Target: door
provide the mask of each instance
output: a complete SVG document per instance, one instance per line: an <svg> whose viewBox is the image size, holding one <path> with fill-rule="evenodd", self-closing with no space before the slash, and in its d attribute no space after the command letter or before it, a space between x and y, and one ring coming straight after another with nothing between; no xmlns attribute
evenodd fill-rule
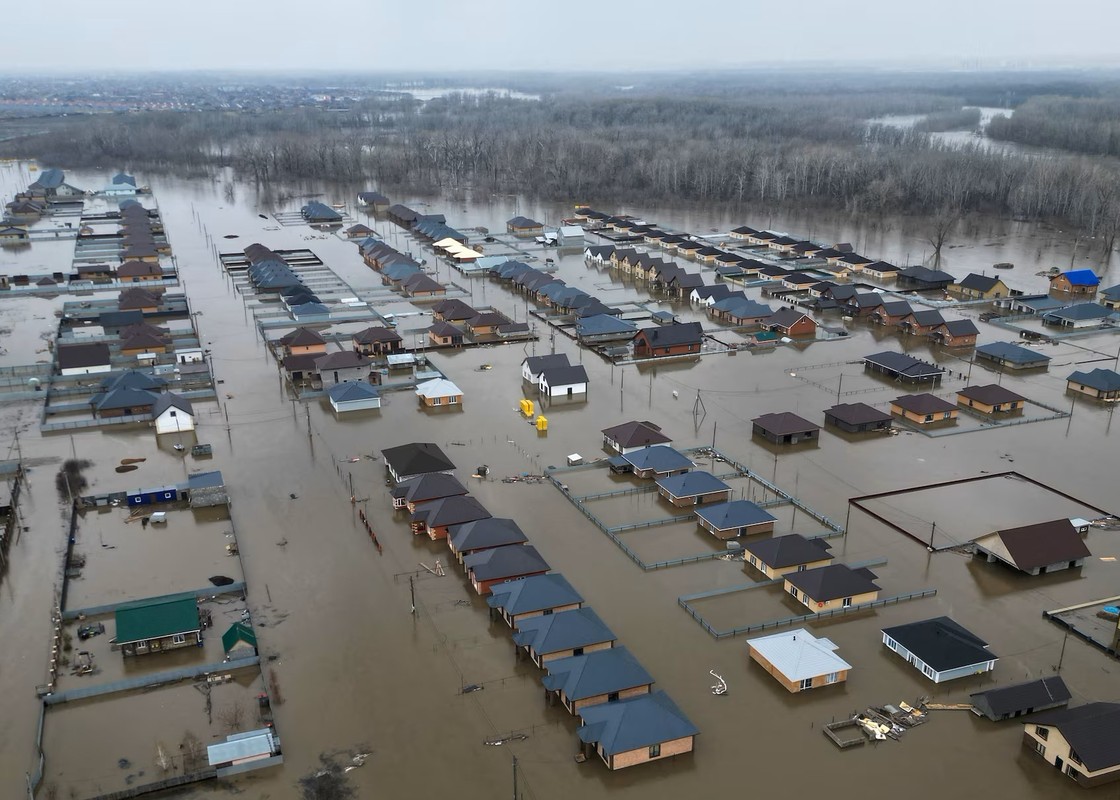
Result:
<svg viewBox="0 0 1120 800"><path fill-rule="evenodd" d="M1059 771L1062 770L1064 763L1063 759L1060 757L1055 757L1055 766Z"/></svg>

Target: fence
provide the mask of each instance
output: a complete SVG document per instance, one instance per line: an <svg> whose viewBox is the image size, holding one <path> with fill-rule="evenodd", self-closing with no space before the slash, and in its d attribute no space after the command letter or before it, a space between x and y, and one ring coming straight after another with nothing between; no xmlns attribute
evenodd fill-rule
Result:
<svg viewBox="0 0 1120 800"><path fill-rule="evenodd" d="M103 684L87 686L59 692L48 695L44 698L44 705L51 706L75 700L140 689L152 688L163 685L219 673L226 673L245 668L259 666L260 660L259 655L232 661L210 663L144 675Z"/></svg>

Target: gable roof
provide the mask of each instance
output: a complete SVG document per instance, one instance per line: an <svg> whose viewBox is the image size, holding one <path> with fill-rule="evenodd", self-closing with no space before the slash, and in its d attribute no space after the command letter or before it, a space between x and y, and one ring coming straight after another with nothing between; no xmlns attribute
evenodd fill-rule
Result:
<svg viewBox="0 0 1120 800"><path fill-rule="evenodd" d="M752 423L772 435L779 436L820 430L820 426L790 412L776 412L762 415L753 419Z"/></svg>
<svg viewBox="0 0 1120 800"><path fill-rule="evenodd" d="M1073 286L1098 286L1100 283L1100 278L1090 269L1080 269L1063 272L1059 275L1051 279L1052 281L1063 277Z"/></svg>
<svg viewBox="0 0 1120 800"><path fill-rule="evenodd" d="M622 448L627 448L669 443L673 440L661 432L660 426L648 421L631 421L607 428L601 431L605 437L617 442Z"/></svg>
<svg viewBox="0 0 1120 800"><path fill-rule="evenodd" d="M1092 772L1120 765L1120 703L1094 702L1082 706L1042 712L1029 718L1029 723L1057 728L1087 768Z"/></svg>
<svg viewBox="0 0 1120 800"><path fill-rule="evenodd" d="M582 603L583 598L560 573L550 573L499 583L492 586L487 602L490 607L500 609L510 617Z"/></svg>
<svg viewBox="0 0 1120 800"><path fill-rule="evenodd" d="M118 374L112 375L104 379L101 383L101 390L106 391L119 388L150 390L158 391L166 385L166 380L134 369L130 369Z"/></svg>
<svg viewBox="0 0 1120 800"><path fill-rule="evenodd" d="M1012 402L1025 402L1026 398L1019 394L998 384L989 384L987 385L969 386L958 390L958 395L985 404L994 405Z"/></svg>
<svg viewBox="0 0 1120 800"><path fill-rule="evenodd" d="M393 488L390 493L395 498L402 498L408 503L418 503L453 496L469 494L469 491L455 476L440 472L433 472L403 481ZM339 384L344 387L349 384Z"/></svg>
<svg viewBox="0 0 1120 800"><path fill-rule="evenodd" d="M470 495L454 495L416 504L411 518L413 522L422 522L431 528L460 524L490 517L491 515L479 501Z"/></svg>
<svg viewBox="0 0 1120 800"><path fill-rule="evenodd" d="M686 344L699 344L703 338L702 325L698 322L690 322L688 323L678 323L666 326L654 326L640 329L636 335L645 337L651 347L668 347Z"/></svg>
<svg viewBox="0 0 1120 800"><path fill-rule="evenodd" d="M1006 556L1017 568L1026 571L1059 563L1073 561L1089 557L1091 553L1080 535L1068 519L1063 518L999 531L977 539L975 544Z"/></svg>
<svg viewBox="0 0 1120 800"><path fill-rule="evenodd" d="M229 653L238 642L243 642L255 648L257 647L257 639L254 631L252 627L238 620L232 624L222 636L222 643L224 652Z"/></svg>
<svg viewBox="0 0 1120 800"><path fill-rule="evenodd" d="M489 517L452 526L449 530L452 551L459 553L481 550L510 545L518 545L528 542L527 536L513 519Z"/></svg>
<svg viewBox="0 0 1120 800"><path fill-rule="evenodd" d="M958 282L959 288L968 289L984 293L988 292L995 288L1002 280L997 276L986 276L975 273L971 273Z"/></svg>
<svg viewBox="0 0 1120 800"><path fill-rule="evenodd" d="M428 473L455 470L455 465L436 444L428 442L414 442L407 444L381 450L385 463L390 466L398 476L412 476Z"/></svg>
<svg viewBox="0 0 1120 800"><path fill-rule="evenodd" d="M952 283L955 277L944 271L931 269L923 266L911 266L898 272L899 276L920 282L931 283Z"/></svg>
<svg viewBox="0 0 1120 800"><path fill-rule="evenodd" d="M563 353L552 354L539 356L529 356L524 359L522 364L526 366L532 374L536 375L545 370L545 369L571 366L567 355Z"/></svg>
<svg viewBox="0 0 1120 800"><path fill-rule="evenodd" d="M1088 372L1075 371L1068 376L1067 381L1081 384L1103 392L1120 391L1120 374L1112 370L1101 368L1096 368Z"/></svg>
<svg viewBox="0 0 1120 800"><path fill-rule="evenodd" d="M735 500L727 502L701 505L696 508L696 514L717 529L722 530L744 527L761 523L776 521L776 518L752 502L745 500Z"/></svg>
<svg viewBox="0 0 1120 800"><path fill-rule="evenodd" d="M783 536L748 542L744 545L744 549L770 568L783 568L831 558L830 546L824 539L809 539L799 534L788 534Z"/></svg>
<svg viewBox="0 0 1120 800"><path fill-rule="evenodd" d="M976 347L976 353L987 355L993 358L1019 364L1041 361L1048 362L1050 357L1035 350L1009 342L995 342Z"/></svg>
<svg viewBox="0 0 1120 800"><path fill-rule="evenodd" d="M166 411L173 408L193 416L193 407L189 399L173 392L166 392L156 396L152 408L152 413L156 418Z"/></svg>
<svg viewBox="0 0 1120 800"><path fill-rule="evenodd" d="M355 369L366 367L370 364L369 359L353 350L342 350L318 356L315 362L316 370Z"/></svg>
<svg viewBox="0 0 1120 800"><path fill-rule="evenodd" d="M970 335L974 336L979 334L979 330L972 320L966 318L947 321L942 323L938 329L954 337L968 336Z"/></svg>
<svg viewBox="0 0 1120 800"><path fill-rule="evenodd" d="M618 646L581 655L557 659L545 663L546 674L541 681L547 690L560 692L570 701L577 701L651 684L654 680L625 646Z"/></svg>
<svg viewBox="0 0 1120 800"><path fill-rule="evenodd" d="M783 578L814 601L824 602L879 591L881 587L873 582L874 574L866 569L853 569L845 564L832 564L811 569L787 574Z"/></svg>
<svg viewBox="0 0 1120 800"><path fill-rule="evenodd" d="M997 660L997 656L988 650L986 642L961 626L949 617L943 616L882 629L883 633L897 642L938 672Z"/></svg>
<svg viewBox="0 0 1120 800"><path fill-rule="evenodd" d="M620 333L636 332L637 328L634 324L620 319L610 314L601 313L579 319L576 324L577 336L590 336Z"/></svg>
<svg viewBox="0 0 1120 800"><path fill-rule="evenodd" d="M1113 311L1097 303L1081 303L1072 306L1056 309L1045 314L1044 319L1058 319L1074 321L1086 320L1103 319L1112 315Z"/></svg>
<svg viewBox="0 0 1120 800"><path fill-rule="evenodd" d="M389 328L382 326L372 326L354 334L353 339L355 343L362 344L370 344L382 342L395 342L402 341L401 336L395 331Z"/></svg>
<svg viewBox="0 0 1120 800"><path fill-rule="evenodd" d="M193 594L181 594L128 603L120 607L115 611L116 634L113 641L117 644L141 641L201 630L197 602Z"/></svg>
<svg viewBox="0 0 1120 800"><path fill-rule="evenodd" d="M827 638L816 638L808 631L802 628L747 640L748 646L761 655L789 681L798 681L852 669L850 664L836 654L837 646Z"/></svg>
<svg viewBox="0 0 1120 800"><path fill-rule="evenodd" d="M657 485L673 496L680 497L711 493L722 490L728 490L730 487L720 479L705 471L692 471L683 474L665 477L657 480Z"/></svg>
<svg viewBox="0 0 1120 800"><path fill-rule="evenodd" d="M824 412L842 422L855 425L892 420L891 415L864 403L852 403L850 404L837 404Z"/></svg>
<svg viewBox="0 0 1120 800"><path fill-rule="evenodd" d="M921 360L907 354L889 351L885 351L863 357L865 364L877 366L900 375L913 378L918 378L938 376L944 374L944 370L937 366Z"/></svg>
<svg viewBox="0 0 1120 800"><path fill-rule="evenodd" d="M637 470L652 470L656 472L665 472L690 469L695 465L688 457L668 445L656 445L645 447L627 454L619 456Z"/></svg>
<svg viewBox="0 0 1120 800"><path fill-rule="evenodd" d="M1053 675L1030 681L994 688L971 694L970 699L982 698L996 716L1000 716L1025 712L1031 709L1052 705L1065 704L1071 699L1071 693L1060 675Z"/></svg>
<svg viewBox="0 0 1120 800"><path fill-rule="evenodd" d="M116 270L118 277L141 277L158 275L162 275L162 269L159 264L155 263L133 260L124 262Z"/></svg>
<svg viewBox="0 0 1120 800"><path fill-rule="evenodd" d="M152 407L157 399L157 395L149 391L127 388L114 388L105 392L96 394L90 399L90 403L98 411Z"/></svg>
<svg viewBox="0 0 1120 800"><path fill-rule="evenodd" d="M696 735L700 732L664 691L649 693L613 702L583 708L579 712L584 724L577 731L581 741L598 745L607 756L643 748L655 744Z"/></svg>
<svg viewBox="0 0 1120 800"><path fill-rule="evenodd" d="M815 322L809 315L797 309L789 307L784 307L775 312L768 318L763 323L769 326L774 326L788 328L799 322L803 318L808 318L811 322Z"/></svg>
<svg viewBox="0 0 1120 800"><path fill-rule="evenodd" d="M90 343L86 344L59 345L57 349L57 359L60 369L76 368L109 365L111 360L109 346L105 343Z"/></svg>
<svg viewBox="0 0 1120 800"><path fill-rule="evenodd" d="M540 374L540 380L552 387L579 384L586 384L589 380L585 367L581 363L577 365L545 368Z"/></svg>
<svg viewBox="0 0 1120 800"><path fill-rule="evenodd" d="M918 310L911 312L907 319L912 320L914 324L924 327L944 324L944 319L940 311L936 310Z"/></svg>
<svg viewBox="0 0 1120 800"><path fill-rule="evenodd" d="M915 414L927 415L952 411L957 409L956 405L929 393L921 393L901 396L891 401L892 405Z"/></svg>
<svg viewBox="0 0 1120 800"><path fill-rule="evenodd" d="M526 618L518 621L518 631L512 636L516 645L530 648L537 656L615 640L616 636L591 607L582 607L553 614Z"/></svg>
<svg viewBox="0 0 1120 800"><path fill-rule="evenodd" d="M415 388L416 395L420 397L433 398L456 397L461 396L463 393L459 387L451 381L443 378L437 378L418 384Z"/></svg>
<svg viewBox="0 0 1120 800"><path fill-rule="evenodd" d="M428 332L440 338L461 338L465 335L461 329L447 322L441 321L435 323L426 330Z"/></svg>
<svg viewBox="0 0 1120 800"><path fill-rule="evenodd" d="M547 572L550 568L548 564L539 554L532 544L503 546L480 551L466 555L463 562L464 566L478 582L514 578L535 573Z"/></svg>

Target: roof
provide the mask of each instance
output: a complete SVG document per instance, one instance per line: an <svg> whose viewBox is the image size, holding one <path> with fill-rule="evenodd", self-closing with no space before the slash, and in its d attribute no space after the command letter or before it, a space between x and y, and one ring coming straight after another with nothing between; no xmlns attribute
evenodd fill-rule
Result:
<svg viewBox="0 0 1120 800"><path fill-rule="evenodd" d="M162 269L159 264L134 260L123 263L117 270L118 277L141 277L155 275L162 275Z"/></svg>
<svg viewBox="0 0 1120 800"><path fill-rule="evenodd" d="M356 333L353 338L355 343L362 344L369 344L381 342L393 342L402 341L401 336L395 331L389 328L381 326L372 326Z"/></svg>
<svg viewBox="0 0 1120 800"><path fill-rule="evenodd" d="M202 489L224 487L224 481L223 476L220 470L212 470L203 472L194 473L188 476L187 485L189 491L194 491Z"/></svg>
<svg viewBox="0 0 1120 800"><path fill-rule="evenodd" d="M49 168L41 172L34 183L43 188L56 188L62 185L65 179L65 174L61 169L55 168Z"/></svg>
<svg viewBox="0 0 1120 800"><path fill-rule="evenodd" d="M452 526L449 531L452 550L460 553L526 543L528 539L518 524L513 519L489 517Z"/></svg>
<svg viewBox="0 0 1120 800"><path fill-rule="evenodd" d="M717 529L722 530L745 527L762 523L776 521L776 518L752 502L745 500L736 500L728 502L702 505L696 508L697 515Z"/></svg>
<svg viewBox="0 0 1120 800"><path fill-rule="evenodd" d="M512 218L507 221L507 226L515 228L536 228L543 227L543 223L538 222L530 218L518 215Z"/></svg>
<svg viewBox="0 0 1120 800"><path fill-rule="evenodd" d="M698 322L672 324L667 326L655 326L641 329L637 332L639 336L644 334L651 347L668 347L685 344L699 343L703 337L702 325Z"/></svg>
<svg viewBox="0 0 1120 800"><path fill-rule="evenodd" d="M536 375L546 369L571 366L567 354L560 353L540 356L532 356L526 357L521 364L526 365L532 374Z"/></svg>
<svg viewBox="0 0 1120 800"><path fill-rule="evenodd" d="M166 411L173 408L193 416L193 406L189 400L181 395L171 392L166 392L156 396L155 400L152 406L152 413L156 418Z"/></svg>
<svg viewBox="0 0 1120 800"><path fill-rule="evenodd" d="M752 420L753 424L758 426L768 433L778 436L820 430L820 426L790 412L777 412L764 414Z"/></svg>
<svg viewBox="0 0 1120 800"><path fill-rule="evenodd" d="M503 546L479 551L465 556L463 562L465 567L477 581L488 581L514 578L535 573L546 572L551 568L531 544Z"/></svg>
<svg viewBox="0 0 1120 800"><path fill-rule="evenodd" d="M415 442L381 450L382 455L386 462L398 476L412 476L434 472L441 472L455 469L455 465L436 444L428 442Z"/></svg>
<svg viewBox="0 0 1120 800"><path fill-rule="evenodd" d="M1101 368L1097 368L1088 372L1076 371L1068 376L1067 381L1087 386L1103 392L1120 391L1120 374L1112 370Z"/></svg>
<svg viewBox="0 0 1120 800"><path fill-rule="evenodd" d="M369 359L353 350L343 350L318 356L315 361L315 366L317 370L353 369L367 367L370 363Z"/></svg>
<svg viewBox="0 0 1120 800"><path fill-rule="evenodd" d="M1115 300L1120 300L1120 284L1115 285L1101 290L1100 295L1106 299Z"/></svg>
<svg viewBox="0 0 1120 800"><path fill-rule="evenodd" d="M1054 675L1031 681L1001 687L997 687L970 695L970 699L982 698L987 705L996 716L1008 715L1025 712L1031 709L1068 703L1071 698L1071 694L1060 675Z"/></svg>
<svg viewBox="0 0 1120 800"><path fill-rule="evenodd" d="M783 578L813 600L823 602L878 591L882 588L873 582L874 574L866 569L854 569L844 564L832 564L821 567L787 574Z"/></svg>
<svg viewBox="0 0 1120 800"><path fill-rule="evenodd" d="M580 365L545 368L540 375L540 380L552 387L579 384L586 384L589 380L585 367Z"/></svg>
<svg viewBox="0 0 1120 800"><path fill-rule="evenodd" d="M958 286L963 289L968 289L984 293L988 292L995 288L1002 280L997 276L986 276L974 273L971 273L963 279L959 281Z"/></svg>
<svg viewBox="0 0 1120 800"><path fill-rule="evenodd" d="M391 495L395 498L402 498L408 503L418 503L458 495L464 495L470 492L455 476L440 472L433 472L403 481L391 490ZM351 384L341 384L338 386L346 386Z"/></svg>
<svg viewBox="0 0 1120 800"><path fill-rule="evenodd" d="M152 390L159 390L167 384L164 379L135 370L129 370L107 377L101 383L101 389L106 390L121 388Z"/></svg>
<svg viewBox="0 0 1120 800"><path fill-rule="evenodd" d="M462 396L463 392L458 386L449 380L441 378L437 378L418 384L415 389L417 395L421 397L436 398L453 397Z"/></svg>
<svg viewBox="0 0 1120 800"><path fill-rule="evenodd" d="M831 416L840 421L853 425L857 425L891 420L891 415L864 403L852 403L850 404L838 404L825 411L826 415Z"/></svg>
<svg viewBox="0 0 1120 800"><path fill-rule="evenodd" d="M976 353L986 355L992 358L1018 364L1029 363L1039 361L1048 362L1050 357L1035 350L1008 342L996 342L976 347Z"/></svg>
<svg viewBox="0 0 1120 800"><path fill-rule="evenodd" d="M228 735L225 741L207 746L207 758L209 766L213 767L225 764L236 765L252 762L277 754L279 750L279 742L273 729L267 727L253 731Z"/></svg>
<svg viewBox="0 0 1120 800"><path fill-rule="evenodd" d="M155 403L157 395L149 391L126 388L114 388L102 393L95 394L90 401L96 410L100 411L149 407Z"/></svg>
<svg viewBox="0 0 1120 800"><path fill-rule="evenodd" d="M836 655L837 645L827 638L817 638L803 628L747 640L748 647L763 657L788 680L797 681L852 669L851 665Z"/></svg>
<svg viewBox="0 0 1120 800"><path fill-rule="evenodd" d="M924 415L947 412L956 410L956 405L929 393L921 393L901 396L891 401L892 405L913 413Z"/></svg>
<svg viewBox="0 0 1120 800"><path fill-rule="evenodd" d="M114 641L119 644L146 640L201 630L201 626L196 599L192 594L181 594L130 603L121 606L115 611L116 633Z"/></svg>
<svg viewBox="0 0 1120 800"><path fill-rule="evenodd" d="M915 324L924 327L939 325L943 324L945 321L940 311L936 310L919 310L912 311L908 318L912 318Z"/></svg>
<svg viewBox="0 0 1120 800"><path fill-rule="evenodd" d="M454 525L490 517L491 515L479 501L470 495L454 495L417 504L412 514L412 521L421 521L430 528Z"/></svg>
<svg viewBox="0 0 1120 800"><path fill-rule="evenodd" d="M1066 518L998 531L975 540L977 545L1009 560L1020 570L1029 571L1058 563L1079 560L1091 555L1088 547L1069 519Z"/></svg>
<svg viewBox="0 0 1120 800"><path fill-rule="evenodd" d="M957 337L973 335L971 336L979 335L979 330L972 319L962 319L952 320L944 322L939 326L939 330L942 330L952 336Z"/></svg>
<svg viewBox="0 0 1120 800"><path fill-rule="evenodd" d="M1029 723L1057 728L1087 768L1092 772L1120 765L1120 703L1095 702L1081 706L1043 712L1029 718Z"/></svg>
<svg viewBox="0 0 1120 800"><path fill-rule="evenodd" d="M1044 317L1068 320L1087 320L1102 319L1112 315L1113 311L1097 303L1081 303L1047 312Z"/></svg>
<svg viewBox="0 0 1120 800"><path fill-rule="evenodd" d="M955 280L953 276L946 272L932 269L922 266L912 266L898 272L898 276L919 282L930 283L950 283Z"/></svg>
<svg viewBox="0 0 1120 800"><path fill-rule="evenodd" d="M731 488L725 483L706 471L694 471L663 478L655 481L659 487L675 497L683 497L710 493Z"/></svg>
<svg viewBox="0 0 1120 800"><path fill-rule="evenodd" d="M358 402L379 397L379 389L367 383L354 381L349 381L333 385L327 392L330 399L335 403Z"/></svg>
<svg viewBox="0 0 1120 800"><path fill-rule="evenodd" d="M939 672L996 660L996 656L987 649L987 643L948 617L943 616L882 629L883 633L893 639L935 670Z"/></svg>
<svg viewBox="0 0 1120 800"><path fill-rule="evenodd" d="M691 469L694 465L689 458L675 449L666 445L657 445L645 447L619 457L638 470L652 470L656 472L666 472Z"/></svg>
<svg viewBox="0 0 1120 800"><path fill-rule="evenodd" d="M609 756L664 742L696 735L699 731L664 691L656 691L634 697L584 708L579 712L584 724L578 730L579 739L586 743L595 743Z"/></svg>
<svg viewBox="0 0 1120 800"><path fill-rule="evenodd" d="M414 273L404 280L402 284L405 289L412 293L441 291L445 289L441 284L428 276L421 273Z"/></svg>
<svg viewBox="0 0 1120 800"><path fill-rule="evenodd" d="M107 343L90 343L86 344L60 345L57 349L57 358L60 369L77 368L97 366L106 366L110 364L110 351Z"/></svg>
<svg viewBox="0 0 1120 800"><path fill-rule="evenodd" d="M279 343L287 347L300 346L311 346L325 344L325 339L317 332L311 329L304 327L300 327L280 338Z"/></svg>
<svg viewBox="0 0 1120 800"><path fill-rule="evenodd" d="M882 261L876 261L864 266L864 271L878 272L882 273L891 272L899 272L900 268L888 262Z"/></svg>
<svg viewBox="0 0 1120 800"><path fill-rule="evenodd" d="M582 603L583 598L562 575L551 573L494 584L487 600L489 607L500 609L512 617L527 613L532 613L564 606Z"/></svg>
<svg viewBox="0 0 1120 800"><path fill-rule="evenodd" d="M916 378L942 375L945 371L939 367L906 354L889 351L885 351L863 357L865 364L875 365L903 376Z"/></svg>
<svg viewBox="0 0 1120 800"><path fill-rule="evenodd" d="M463 331L457 327L447 322L441 321L435 323L426 330L437 337L443 338L464 337Z"/></svg>
<svg viewBox="0 0 1120 800"><path fill-rule="evenodd" d="M1098 286L1100 283L1100 278L1090 269L1069 270L1051 279L1064 278L1073 286Z"/></svg>
<svg viewBox="0 0 1120 800"><path fill-rule="evenodd" d="M601 430L604 436L616 442L623 448L627 448L669 443L673 440L661 432L661 427L649 421L631 421Z"/></svg>
<svg viewBox="0 0 1120 800"><path fill-rule="evenodd" d="M518 631L512 636L516 645L527 647L539 656L600 643L614 641L616 636L591 607L582 607L552 614L526 618L517 623Z"/></svg>
<svg viewBox="0 0 1120 800"><path fill-rule="evenodd" d="M257 647L257 639L252 627L239 621L232 624L222 636L222 643L224 652L228 653L239 642L244 642L255 648Z"/></svg>
<svg viewBox="0 0 1120 800"><path fill-rule="evenodd" d="M546 663L545 668L548 674L541 679L545 688L552 691L559 691L570 701L578 701L654 683L653 679L626 647L618 646L581 655L557 659Z"/></svg>
<svg viewBox="0 0 1120 800"><path fill-rule="evenodd" d="M788 307L784 307L773 313L770 317L765 320L765 325L788 328L799 322L802 318L806 318L813 322L813 318L799 310Z"/></svg>
<svg viewBox="0 0 1120 800"><path fill-rule="evenodd" d="M799 534L788 534L783 536L749 542L743 547L746 551L754 555L770 568L783 568L833 558L829 552L830 546L824 539L809 539Z"/></svg>
<svg viewBox="0 0 1120 800"><path fill-rule="evenodd" d="M1025 402L1026 398L998 384L982 385L965 387L957 391L958 395L987 405L994 405L1013 402Z"/></svg>
<svg viewBox="0 0 1120 800"><path fill-rule="evenodd" d="M576 322L576 331L578 336L591 336L618 333L636 332L636 326L632 323L617 318L607 314L599 314L583 318Z"/></svg>

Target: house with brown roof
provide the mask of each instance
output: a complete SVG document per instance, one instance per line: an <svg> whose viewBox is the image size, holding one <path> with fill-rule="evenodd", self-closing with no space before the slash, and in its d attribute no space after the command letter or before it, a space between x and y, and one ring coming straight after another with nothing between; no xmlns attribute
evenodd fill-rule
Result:
<svg viewBox="0 0 1120 800"><path fill-rule="evenodd" d="M354 334L353 343L355 351L363 356L380 356L398 352L404 349L402 337L396 331L383 326L372 326Z"/></svg>
<svg viewBox="0 0 1120 800"><path fill-rule="evenodd" d="M912 311L897 325L902 333L912 335L928 336L941 326L945 321L940 311L932 309Z"/></svg>
<svg viewBox="0 0 1120 800"><path fill-rule="evenodd" d="M315 330L304 327L300 327L278 339L284 353L289 356L326 353L326 340Z"/></svg>
<svg viewBox="0 0 1120 800"><path fill-rule="evenodd" d="M974 273L970 274L948 288L949 293L966 300L989 299L989 300L1007 296L1010 290L998 276L987 276Z"/></svg>
<svg viewBox="0 0 1120 800"><path fill-rule="evenodd" d="M660 426L648 421L630 421L601 430L604 440L604 447L624 455L651 446L671 443L672 439L663 433Z"/></svg>
<svg viewBox="0 0 1120 800"><path fill-rule="evenodd" d="M824 566L784 574L784 591L815 614L835 609L849 608L878 599L880 587L872 581L876 574L865 568L854 569L844 564L831 564Z"/></svg>
<svg viewBox="0 0 1120 800"><path fill-rule="evenodd" d="M956 405L928 393L901 396L891 401L890 406L891 413L917 425L929 425L937 423L948 423L955 422L959 414L959 410Z"/></svg>
<svg viewBox="0 0 1120 800"><path fill-rule="evenodd" d="M163 278L163 271L159 264L145 261L134 260L127 261L119 266L116 271L117 279L123 283L135 283L160 280Z"/></svg>
<svg viewBox="0 0 1120 800"><path fill-rule="evenodd" d="M1120 780L1120 703L1095 702L1072 708L1056 709L1040 713L1024 723L1023 745L1067 777L1071 778L1083 787L1092 787Z"/></svg>
<svg viewBox="0 0 1120 800"><path fill-rule="evenodd" d="M700 353L704 336L701 324L697 322L690 322L639 329L633 341L634 353L635 358L656 358L689 355L696 355Z"/></svg>
<svg viewBox="0 0 1120 800"><path fill-rule="evenodd" d="M324 389L341 383L354 382L369 382L371 367L369 359L353 350L342 350L318 356L315 360L315 370L319 373Z"/></svg>
<svg viewBox="0 0 1120 800"><path fill-rule="evenodd" d="M790 307L780 309L762 322L763 327L783 336L794 337L814 336L818 325L811 316L797 309Z"/></svg>
<svg viewBox="0 0 1120 800"><path fill-rule="evenodd" d="M1015 413L1021 413L1025 406L1026 398L1011 390L996 384L982 385L965 387L957 392L957 403L961 406L989 416L1008 415Z"/></svg>
<svg viewBox="0 0 1120 800"><path fill-rule="evenodd" d="M985 558L988 563L1001 562L1028 575L1040 575L1061 570L1080 567L1091 554L1081 535L1068 518L997 531L973 540L974 555Z"/></svg>
<svg viewBox="0 0 1120 800"><path fill-rule="evenodd" d="M797 444L802 442L813 441L819 438L820 426L790 412L767 413L752 420L752 434L757 435L775 444Z"/></svg>
<svg viewBox="0 0 1120 800"><path fill-rule="evenodd" d="M119 293L118 300L118 310L138 310L145 314L157 312L162 302L162 293L142 288L128 288Z"/></svg>
<svg viewBox="0 0 1120 800"><path fill-rule="evenodd" d="M789 534L784 536L758 539L744 543L747 563L772 580L780 578L789 573L803 571L829 565L833 559L829 545L825 539L809 539L799 534Z"/></svg>
<svg viewBox="0 0 1120 800"><path fill-rule="evenodd" d="M143 331L140 331L121 337L119 347L121 355L127 355L132 356L144 353L165 353L170 342L169 337L161 336Z"/></svg>
<svg viewBox="0 0 1120 800"><path fill-rule="evenodd" d="M864 403L852 403L850 404L838 404L825 411L825 424L833 426L848 433L885 432L890 430L892 426L892 416Z"/></svg>
<svg viewBox="0 0 1120 800"><path fill-rule="evenodd" d="M929 334L932 340L946 347L969 347L975 345L980 331L972 320L967 318L947 321L936 327L934 331Z"/></svg>
<svg viewBox="0 0 1120 800"><path fill-rule="evenodd" d="M463 344L465 335L461 329L447 322L437 322L431 326L427 330L429 340L435 345L440 346L460 346Z"/></svg>

